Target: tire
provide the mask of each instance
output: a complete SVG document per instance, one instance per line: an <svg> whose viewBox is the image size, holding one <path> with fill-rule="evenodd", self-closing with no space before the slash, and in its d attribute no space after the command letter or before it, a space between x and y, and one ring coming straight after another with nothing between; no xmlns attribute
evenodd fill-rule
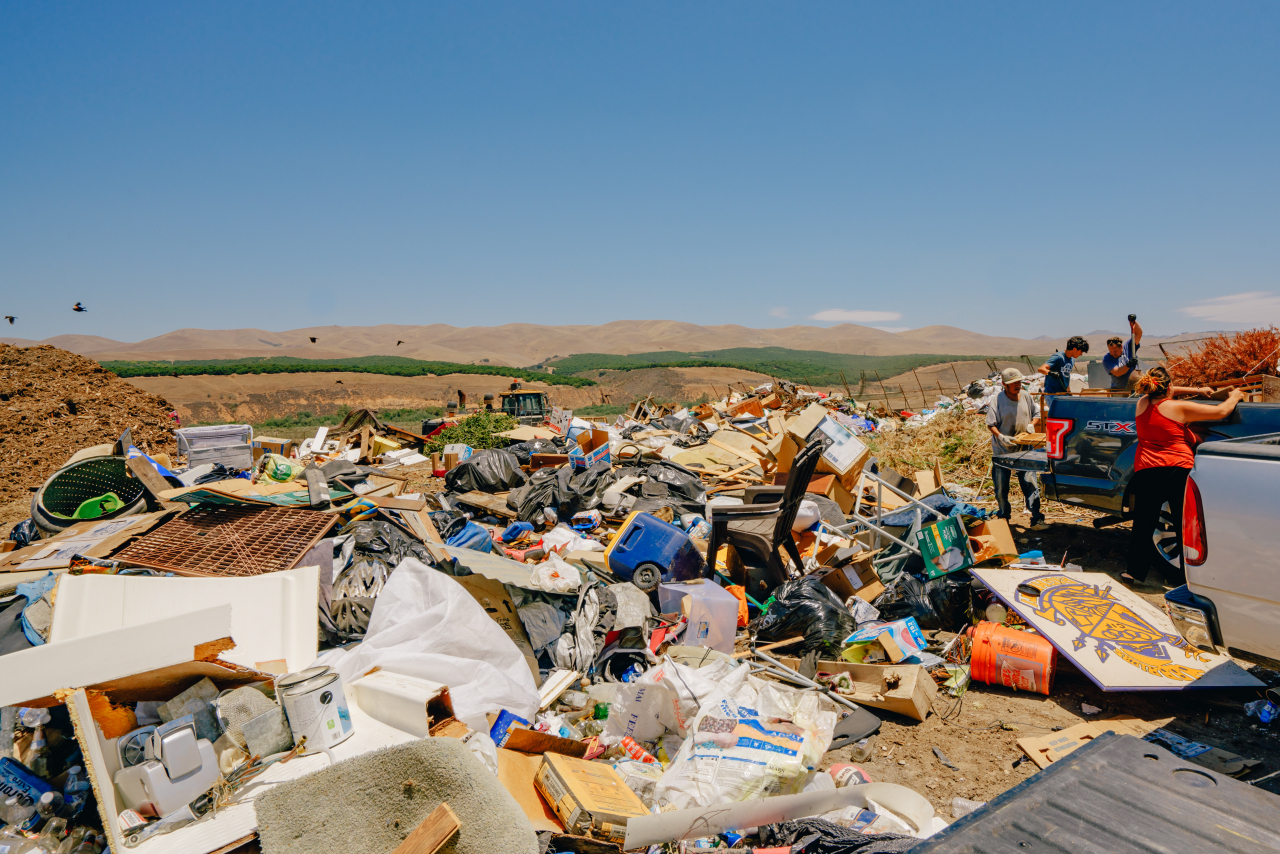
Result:
<svg viewBox="0 0 1280 854"><path fill-rule="evenodd" d="M655 563L643 563L637 566L630 583L646 593L656 590L662 579L662 569Z"/></svg>
<svg viewBox="0 0 1280 854"><path fill-rule="evenodd" d="M1170 567L1178 573L1182 573L1180 536L1181 520L1173 520L1172 511L1170 506L1167 502L1161 506L1160 516L1156 528L1153 534L1153 543Z"/></svg>

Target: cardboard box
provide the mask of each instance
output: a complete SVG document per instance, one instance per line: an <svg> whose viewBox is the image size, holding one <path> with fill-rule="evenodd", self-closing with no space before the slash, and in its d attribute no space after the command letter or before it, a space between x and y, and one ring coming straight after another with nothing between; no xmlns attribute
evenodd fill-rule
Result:
<svg viewBox="0 0 1280 854"><path fill-rule="evenodd" d="M469 458L473 453L473 449L465 444L450 444L443 447L443 458L444 466L446 471L451 470L463 461Z"/></svg>
<svg viewBox="0 0 1280 854"><path fill-rule="evenodd" d="M786 432L802 447L807 442L809 437L823 420L828 417L828 410L819 403L812 403L797 416L786 423Z"/></svg>
<svg viewBox="0 0 1280 854"><path fill-rule="evenodd" d="M926 575L931 579L954 572L971 568L976 562L970 547L968 533L959 519L952 517L947 517L924 527L915 534L915 543L924 559Z"/></svg>
<svg viewBox="0 0 1280 854"><path fill-rule="evenodd" d="M749 397L735 403L729 404L726 411L730 418L742 415L750 415L759 418L764 417L764 410L761 400L757 397Z"/></svg>
<svg viewBox="0 0 1280 854"><path fill-rule="evenodd" d="M172 517L173 511L156 512L107 520L91 520L75 523L58 535L37 541L28 546L5 553L0 559L0 572L46 571L70 566L72 556L78 553L88 557L105 558L132 539L143 534Z"/></svg>
<svg viewBox="0 0 1280 854"><path fill-rule="evenodd" d="M577 438L577 447L571 448L569 455L569 459L573 467L579 469L585 469L601 461L609 462L611 458L610 453L609 431L593 429L580 434Z"/></svg>
<svg viewBox="0 0 1280 854"><path fill-rule="evenodd" d="M257 462L265 452L290 458L297 444L294 440L270 437L255 437L251 444L253 460Z"/></svg>
<svg viewBox="0 0 1280 854"><path fill-rule="evenodd" d="M538 790L552 807L568 832L581 835L599 835L619 843L625 841L627 820L648 815L649 810L611 766L550 753L545 755L534 782Z"/></svg>
<svg viewBox="0 0 1280 854"><path fill-rule="evenodd" d="M992 559L998 559L1005 565L1016 562L1018 558L1018 551L1007 520L993 518L982 522L970 528L968 532L976 564Z"/></svg>
<svg viewBox="0 0 1280 854"><path fill-rule="evenodd" d="M849 674L853 678L857 692L848 698L859 704L900 714L924 722L940 689L922 665L914 664L878 665L859 664L842 660L819 660L817 664L818 671ZM779 661L797 671L800 663L798 658L780 657Z"/></svg>
<svg viewBox="0 0 1280 854"><path fill-rule="evenodd" d="M549 420L549 426L558 434L562 436L567 435L573 416L572 410L562 408L553 406Z"/></svg>

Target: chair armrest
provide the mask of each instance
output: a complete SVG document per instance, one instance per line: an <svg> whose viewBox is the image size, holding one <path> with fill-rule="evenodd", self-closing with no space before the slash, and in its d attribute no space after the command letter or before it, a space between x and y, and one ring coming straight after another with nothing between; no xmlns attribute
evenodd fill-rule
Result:
<svg viewBox="0 0 1280 854"><path fill-rule="evenodd" d="M787 487L780 485L769 485L748 487L744 493L744 504L751 505L780 502Z"/></svg>
<svg viewBox="0 0 1280 854"><path fill-rule="evenodd" d="M718 520L729 521L735 519L741 519L764 518L778 513L779 507L773 503L764 505L744 505L712 506L708 507L708 520L713 524Z"/></svg>

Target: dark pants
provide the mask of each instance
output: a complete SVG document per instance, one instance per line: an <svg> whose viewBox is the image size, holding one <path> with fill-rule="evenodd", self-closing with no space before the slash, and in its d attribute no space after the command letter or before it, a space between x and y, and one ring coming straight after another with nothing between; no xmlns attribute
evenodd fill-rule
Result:
<svg viewBox="0 0 1280 854"><path fill-rule="evenodd" d="M1185 485L1190 469L1178 467L1156 467L1137 470L1131 479L1130 487L1134 497L1134 508L1131 538L1126 571L1138 581L1145 580L1151 568L1155 567L1166 578L1179 581L1183 570L1170 564L1155 545L1153 539L1159 522L1161 507L1167 502L1170 506L1179 543L1181 545L1181 524Z"/></svg>
<svg viewBox="0 0 1280 854"><path fill-rule="evenodd" d="M993 464L992 477L998 505L997 517L1007 520L1011 518L1011 507L1009 501L1009 493L1012 470ZM1019 471L1016 475L1025 500L1025 505L1031 516L1032 526L1044 520L1040 510L1041 504L1038 486L1031 473Z"/></svg>

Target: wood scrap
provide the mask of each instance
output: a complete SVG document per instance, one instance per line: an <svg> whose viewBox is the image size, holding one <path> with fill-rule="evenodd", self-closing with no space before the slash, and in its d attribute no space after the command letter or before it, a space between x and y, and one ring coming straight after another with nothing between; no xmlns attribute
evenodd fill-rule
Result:
<svg viewBox="0 0 1280 854"><path fill-rule="evenodd" d="M805 636L798 636L771 643L757 646L752 649L733 653L734 659L749 657L758 651L763 652L768 652L772 650L787 647L803 641Z"/></svg>
<svg viewBox="0 0 1280 854"><path fill-rule="evenodd" d="M436 854L461 828L460 821L447 803L442 803L408 835L392 854Z"/></svg>

